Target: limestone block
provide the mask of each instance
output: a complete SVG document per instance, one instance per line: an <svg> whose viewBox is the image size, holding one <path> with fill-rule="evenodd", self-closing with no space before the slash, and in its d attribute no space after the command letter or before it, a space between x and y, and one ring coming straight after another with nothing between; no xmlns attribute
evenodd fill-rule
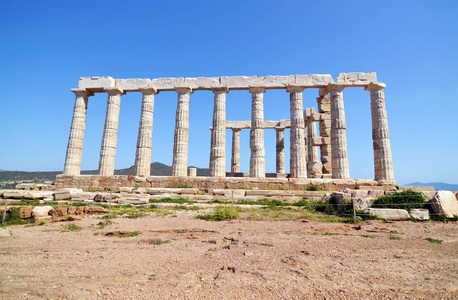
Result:
<svg viewBox="0 0 458 300"><path fill-rule="evenodd" d="M234 76L228 77L224 76L219 78L222 86L228 87L230 89L246 89L250 87L251 86L257 85L258 79L256 76Z"/></svg>
<svg viewBox="0 0 458 300"><path fill-rule="evenodd" d="M33 208L32 212L32 216L36 218L49 218L49 214L48 216L49 211L53 209L53 207L49 206L37 206Z"/></svg>
<svg viewBox="0 0 458 300"><path fill-rule="evenodd" d="M307 87L324 87L328 85L329 83L333 83L334 81L331 75L327 74L311 74L309 75L295 75L295 80L294 84L297 85Z"/></svg>
<svg viewBox="0 0 458 300"><path fill-rule="evenodd" d="M257 85L262 86L267 88L272 87L282 87L286 88L287 86L295 83L295 75L291 75L289 76L269 76L259 77L257 81Z"/></svg>
<svg viewBox="0 0 458 300"><path fill-rule="evenodd" d="M458 202L456 198L454 193L450 191L438 191L434 197L431 201L432 210L436 213L440 215L444 215L448 218L453 218L454 216L458 216Z"/></svg>
<svg viewBox="0 0 458 300"><path fill-rule="evenodd" d="M184 82L184 78L158 78L156 79L152 79L151 82L152 86L153 86L158 90L173 90L178 86L183 86Z"/></svg>
<svg viewBox="0 0 458 300"><path fill-rule="evenodd" d="M131 193L133 189L133 187L119 187L120 192L123 193Z"/></svg>
<svg viewBox="0 0 458 300"><path fill-rule="evenodd" d="M31 183L20 183L15 186L16 189L27 190L31 190L29 189L33 188L33 185L35 184Z"/></svg>
<svg viewBox="0 0 458 300"><path fill-rule="evenodd" d="M375 72L370 72L372 73L340 73L337 78L336 82L339 83L343 83L351 85L366 85L372 82L377 82L377 77Z"/></svg>
<svg viewBox="0 0 458 300"><path fill-rule="evenodd" d="M401 209L392 209L372 208L367 208L364 212L378 217L383 219L392 220L404 220L409 219L410 216L407 210Z"/></svg>
<svg viewBox="0 0 458 300"><path fill-rule="evenodd" d="M184 78L184 83L180 86L184 86L192 88L193 90L210 89L213 87L222 87L219 77L198 77L196 78Z"/></svg>
<svg viewBox="0 0 458 300"><path fill-rule="evenodd" d="M27 199L34 199L32 200L39 199L43 199L47 197L48 196L39 191L26 191L24 194L24 198Z"/></svg>
<svg viewBox="0 0 458 300"><path fill-rule="evenodd" d="M359 197L361 198L355 197L354 200L355 209L358 210L364 210L370 207L374 201L375 201L376 197Z"/></svg>
<svg viewBox="0 0 458 300"><path fill-rule="evenodd" d="M6 199L19 199L23 198L25 193L27 193L23 190L5 190L3 193L3 198Z"/></svg>
<svg viewBox="0 0 458 300"><path fill-rule="evenodd" d="M32 215L33 206L21 206L19 212L19 217L22 219L26 219L31 217Z"/></svg>
<svg viewBox="0 0 458 300"><path fill-rule="evenodd" d="M71 200L71 193L68 191L58 191L60 192L55 192L53 196L54 196L54 200Z"/></svg>
<svg viewBox="0 0 458 300"><path fill-rule="evenodd" d="M421 191L424 197L429 201L430 201L435 197L436 193L435 189L434 191Z"/></svg>
<svg viewBox="0 0 458 300"><path fill-rule="evenodd" d="M111 77L106 76L102 76L100 77L80 77L78 87L81 88L99 88L114 87L117 85L116 84L115 80Z"/></svg>
<svg viewBox="0 0 458 300"><path fill-rule="evenodd" d="M411 217L421 221L428 220L430 219L429 212L429 210L427 209L412 209L410 213L410 215Z"/></svg>
<svg viewBox="0 0 458 300"><path fill-rule="evenodd" d="M145 89L153 87L150 79L130 78L132 79L116 79L116 87L124 91L137 91L140 89Z"/></svg>
<svg viewBox="0 0 458 300"><path fill-rule="evenodd" d="M74 201L79 201L92 200L95 198L96 194L97 193L89 192L82 192L80 193L76 192L72 192L71 194L70 192L71 200Z"/></svg>

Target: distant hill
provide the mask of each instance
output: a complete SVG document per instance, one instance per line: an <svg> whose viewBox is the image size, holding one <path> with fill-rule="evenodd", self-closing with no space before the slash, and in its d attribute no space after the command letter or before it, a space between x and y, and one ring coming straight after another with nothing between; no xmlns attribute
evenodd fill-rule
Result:
<svg viewBox="0 0 458 300"><path fill-rule="evenodd" d="M414 183L410 183L405 186L434 186L435 190L445 190L458 191L458 184L450 184L442 182L431 182L427 183L415 182Z"/></svg>
<svg viewBox="0 0 458 300"><path fill-rule="evenodd" d="M16 171L0 171L0 182L11 181L11 182L28 181L39 182L50 181L54 181L57 175L62 173L62 171L56 171L42 172L38 171L34 172ZM156 176L170 176L171 174L172 167L158 162L151 163L151 175ZM115 170L115 175L134 175L134 166L125 169ZM206 168L197 168L197 176L208 176L210 170ZM86 170L81 172L82 175L89 175L96 174L99 172L96 170Z"/></svg>

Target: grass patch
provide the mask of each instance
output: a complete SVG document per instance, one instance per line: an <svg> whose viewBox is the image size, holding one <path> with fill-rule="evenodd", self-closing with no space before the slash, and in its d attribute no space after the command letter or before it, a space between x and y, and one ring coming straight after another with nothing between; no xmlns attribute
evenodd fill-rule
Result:
<svg viewBox="0 0 458 300"><path fill-rule="evenodd" d="M274 247L274 245L273 244L265 243L261 243L262 246L270 247Z"/></svg>
<svg viewBox="0 0 458 300"><path fill-rule="evenodd" d="M231 211L232 213L233 219L237 219L239 216L241 211L239 207L233 207L233 208L225 206L217 206L213 214L200 215L196 216L197 219L201 219L209 221L219 221L231 219Z"/></svg>
<svg viewBox="0 0 458 300"><path fill-rule="evenodd" d="M307 190L310 191L319 191L319 187L317 185L313 185L313 184L309 186Z"/></svg>
<svg viewBox="0 0 458 300"><path fill-rule="evenodd" d="M85 228L75 225L71 225L67 227L60 232L78 232L83 230Z"/></svg>
<svg viewBox="0 0 458 300"><path fill-rule="evenodd" d="M443 240L430 238L426 238L426 240L430 242L430 243L441 244L443 243Z"/></svg>
<svg viewBox="0 0 458 300"><path fill-rule="evenodd" d="M401 259L402 257L403 256L395 255L394 254L394 258Z"/></svg>
<svg viewBox="0 0 458 300"><path fill-rule="evenodd" d="M364 234L360 236L367 238L372 238L372 239L376 237L371 235L365 234Z"/></svg>
<svg viewBox="0 0 458 300"><path fill-rule="evenodd" d="M117 235L119 237L132 237L142 234L142 232L138 231L134 231L130 233L126 233Z"/></svg>
<svg viewBox="0 0 458 300"><path fill-rule="evenodd" d="M19 225L30 224L35 223L35 218L33 217L25 219L21 219L19 216L20 214L20 209L18 206L17 208L13 208L11 211L7 212L5 218L5 222L2 224L0 224L0 227L5 227L11 225ZM2 218L4 213L0 213L0 218Z"/></svg>
<svg viewBox="0 0 458 300"><path fill-rule="evenodd" d="M149 203L168 203L185 204L192 204L197 203L197 201L193 201L183 198L164 198L162 199L151 199L150 198Z"/></svg>
<svg viewBox="0 0 458 300"><path fill-rule="evenodd" d="M378 208L403 209L404 209L410 212L412 208L413 209L422 208L426 205L426 201L422 193L411 190L396 192L389 194L383 196L376 199L371 207Z"/></svg>
<svg viewBox="0 0 458 300"><path fill-rule="evenodd" d="M401 237L395 236L390 236L390 238L389 236L390 240L401 240Z"/></svg>
<svg viewBox="0 0 458 300"><path fill-rule="evenodd" d="M149 244L156 245L160 245L168 243L172 243L171 242L170 240L159 240L157 241L150 241Z"/></svg>
<svg viewBox="0 0 458 300"><path fill-rule="evenodd" d="M332 235L341 235L338 233L325 232L321 235L326 235L324 236L329 235L331 236Z"/></svg>

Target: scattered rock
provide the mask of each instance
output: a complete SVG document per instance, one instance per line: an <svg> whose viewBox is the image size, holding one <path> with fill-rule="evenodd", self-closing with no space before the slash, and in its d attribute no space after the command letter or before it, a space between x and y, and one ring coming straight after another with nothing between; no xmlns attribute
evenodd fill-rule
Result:
<svg viewBox="0 0 458 300"><path fill-rule="evenodd" d="M392 209L372 208L367 208L364 212L378 217L383 219L392 220L404 220L409 219L410 216L407 210L401 209Z"/></svg>
<svg viewBox="0 0 458 300"><path fill-rule="evenodd" d="M77 210L76 206L69 206L68 209L68 215L72 215L76 214L76 208Z"/></svg>
<svg viewBox="0 0 458 300"><path fill-rule="evenodd" d="M243 253L245 257L246 256L254 256L254 253L250 251L245 252Z"/></svg>
<svg viewBox="0 0 458 300"><path fill-rule="evenodd" d="M21 206L19 212L19 217L22 219L26 219L32 217L33 206Z"/></svg>
<svg viewBox="0 0 458 300"><path fill-rule="evenodd" d="M108 213L109 211L108 209L98 206L95 206L91 207L87 207L86 209L86 213Z"/></svg>
<svg viewBox="0 0 458 300"><path fill-rule="evenodd" d="M428 209L412 209L410 213L410 216L415 219L423 221L425 220L429 220L430 218Z"/></svg>
<svg viewBox="0 0 458 300"><path fill-rule="evenodd" d="M77 208L76 206L76 215L84 215L86 211L86 207L82 206L78 206Z"/></svg>
<svg viewBox="0 0 458 300"><path fill-rule="evenodd" d="M53 207L49 206L37 206L33 208L32 212L32 216L36 218L49 218L49 214L48 216L49 211L53 209Z"/></svg>
<svg viewBox="0 0 458 300"><path fill-rule="evenodd" d="M436 213L440 215L444 215L448 218L453 218L454 216L458 216L458 202L453 192L449 191L438 191L430 202L432 207L432 210Z"/></svg>

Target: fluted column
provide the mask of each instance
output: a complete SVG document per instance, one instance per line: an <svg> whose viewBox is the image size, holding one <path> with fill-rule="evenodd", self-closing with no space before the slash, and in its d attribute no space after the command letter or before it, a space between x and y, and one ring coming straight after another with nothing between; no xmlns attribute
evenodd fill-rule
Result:
<svg viewBox="0 0 458 300"><path fill-rule="evenodd" d="M231 173L236 173L240 172L240 128L232 128L232 148L231 169Z"/></svg>
<svg viewBox="0 0 458 300"><path fill-rule="evenodd" d="M314 145L314 139L317 137L316 130L317 132L316 123L313 116L316 112L315 108L306 108L307 124L307 174L309 178L321 178L322 172L322 164L319 160L318 151L318 147Z"/></svg>
<svg viewBox="0 0 458 300"><path fill-rule="evenodd" d="M307 176L305 147L304 140L304 129L303 106L302 93L304 89L303 87L292 86L288 86L287 91L290 92L290 101L291 123L290 150L290 178L306 178Z"/></svg>
<svg viewBox="0 0 458 300"><path fill-rule="evenodd" d="M173 159L172 166L172 176L187 176L188 145L189 125L189 96L192 92L192 89L188 87L181 87L176 89L178 96L178 101L176 115L176 121L174 137Z"/></svg>
<svg viewBox="0 0 458 300"><path fill-rule="evenodd" d="M370 83L365 89L371 92L372 132L374 155L375 180L380 181L394 181L394 175L392 157L390 145L388 124L384 92L386 85L382 83Z"/></svg>
<svg viewBox="0 0 458 300"><path fill-rule="evenodd" d="M285 174L285 165L284 144L284 132L285 128L275 128L276 132L276 173L283 174Z"/></svg>
<svg viewBox="0 0 458 300"><path fill-rule="evenodd" d="M330 91L331 105L331 137L332 159L332 178L339 179L350 179L347 147L346 132L346 125L343 98L343 90L345 86L337 84L328 84L328 90Z"/></svg>
<svg viewBox="0 0 458 300"><path fill-rule="evenodd" d="M117 142L117 135L119 115L120 104L121 96L124 93L121 89L113 87L114 88L105 88L105 90L108 94L106 117L102 142L99 165L99 175L114 175L114 168L116 152Z"/></svg>
<svg viewBox="0 0 458 300"><path fill-rule="evenodd" d="M320 137L330 137L331 126L330 111L330 99L327 97L322 96L322 97L317 98L319 112L321 113L322 117L319 122ZM322 173L323 178L332 178L332 157L331 144L323 139L324 143L320 147L322 167Z"/></svg>
<svg viewBox="0 0 458 300"><path fill-rule="evenodd" d="M154 98L157 91L153 88L149 88L147 89L141 89L142 97L142 104L138 135L136 154L134 169L137 176L149 176L151 169L151 158L152 136L153 123L154 103Z"/></svg>
<svg viewBox="0 0 458 300"><path fill-rule="evenodd" d="M66 157L63 174L68 175L78 175L80 174L83 143L85 128L86 115L88 102L88 97L93 95L93 93L88 91L85 89L72 89L72 91L76 96L72 121L67 149Z"/></svg>
<svg viewBox="0 0 458 300"><path fill-rule="evenodd" d="M263 95L265 91L265 87L250 87L250 93L252 93L252 112L251 119L250 142L251 155L250 158L250 177L256 177L265 178L265 159L264 136L264 122L263 99Z"/></svg>
<svg viewBox="0 0 458 300"><path fill-rule="evenodd" d="M226 145L226 95L229 89L225 88L218 88L214 89L213 88L214 96L213 128L211 140L210 163L210 177L226 177L225 143Z"/></svg>

